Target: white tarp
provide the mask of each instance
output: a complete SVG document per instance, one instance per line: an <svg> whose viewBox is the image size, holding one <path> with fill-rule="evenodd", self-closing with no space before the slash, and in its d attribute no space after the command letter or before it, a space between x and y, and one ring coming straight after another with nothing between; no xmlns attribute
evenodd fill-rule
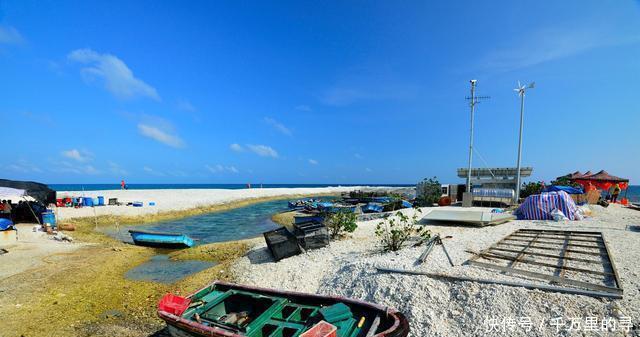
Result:
<svg viewBox="0 0 640 337"><path fill-rule="evenodd" d="M0 198L3 199L19 199L24 197L26 192L25 190L12 188L4 187L0 187Z"/></svg>

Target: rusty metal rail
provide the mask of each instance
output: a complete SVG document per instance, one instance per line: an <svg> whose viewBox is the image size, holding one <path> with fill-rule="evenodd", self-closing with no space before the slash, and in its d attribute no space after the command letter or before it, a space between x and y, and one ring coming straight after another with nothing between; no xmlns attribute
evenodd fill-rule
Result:
<svg viewBox="0 0 640 337"><path fill-rule="evenodd" d="M561 284L598 292L605 292L622 296L623 290L607 243L601 232L562 231L558 230L519 229L482 251L473 255L465 264L499 271L503 273L541 279L556 284ZM601 278L601 282L586 282L597 277ZM564 275L566 271L571 271L572 279ZM497 263L500 260L507 261L506 265ZM544 271L552 268L553 273L544 273ZM587 264L578 267L570 263ZM549 259L555 259L556 263L549 263ZM536 267L531 270L526 270L527 266ZM598 266L602 266L596 270L589 268Z"/></svg>

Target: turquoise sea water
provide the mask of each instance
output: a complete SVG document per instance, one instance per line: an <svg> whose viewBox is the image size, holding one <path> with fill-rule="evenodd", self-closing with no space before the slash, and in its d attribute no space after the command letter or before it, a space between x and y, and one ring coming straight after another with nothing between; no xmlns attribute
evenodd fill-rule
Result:
<svg viewBox="0 0 640 337"><path fill-rule="evenodd" d="M287 200L277 200L258 203L243 207L230 210L199 215L180 219L149 224L139 226L123 227L117 232L112 228L105 231L123 241L132 242L128 230L132 228L143 230L166 232L177 232L186 234L195 239L197 245L206 243L239 240L258 236L265 232L280 227L271 220L271 216L276 213L288 210ZM328 197L321 197L325 200L333 199Z"/></svg>
<svg viewBox="0 0 640 337"><path fill-rule="evenodd" d="M626 192L627 197L631 202L640 203L640 186L638 185L631 185L633 186L629 186L628 190ZM625 195L625 191L623 191L622 193L623 197Z"/></svg>

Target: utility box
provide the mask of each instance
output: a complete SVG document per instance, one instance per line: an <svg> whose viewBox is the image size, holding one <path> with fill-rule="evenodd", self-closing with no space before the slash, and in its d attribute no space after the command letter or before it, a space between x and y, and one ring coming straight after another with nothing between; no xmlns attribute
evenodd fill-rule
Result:
<svg viewBox="0 0 640 337"><path fill-rule="evenodd" d="M462 206L465 207L472 207L473 203L473 196L472 192L464 192L463 195Z"/></svg>

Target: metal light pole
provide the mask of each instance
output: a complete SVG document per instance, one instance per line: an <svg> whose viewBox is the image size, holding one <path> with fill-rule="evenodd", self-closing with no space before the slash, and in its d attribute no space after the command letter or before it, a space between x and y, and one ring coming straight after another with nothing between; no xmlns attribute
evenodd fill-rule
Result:
<svg viewBox="0 0 640 337"><path fill-rule="evenodd" d="M469 149L468 166L468 170L466 186L466 191L471 193L471 176L472 162L474 130L474 115L476 100L475 95L475 91L477 80L470 80L471 86L471 95L470 97L471 101L470 105L471 111L470 116L471 114L470 125L470 140Z"/></svg>
<svg viewBox="0 0 640 337"><path fill-rule="evenodd" d="M528 86L522 86L518 80L518 88L513 90L519 94L521 100L520 109L520 123L519 138L518 147L516 181L516 185L515 202L517 203L520 197L521 181L521 159L522 145L523 127L524 107L525 93L527 89L534 88L535 82L530 83Z"/></svg>
<svg viewBox="0 0 640 337"><path fill-rule="evenodd" d="M475 105L478 104L480 99L487 99L491 97L487 96L481 96L479 97L475 96L475 92L477 80L473 79L470 80L471 86L471 96L466 98L470 100L471 115L470 120L470 143L469 148L468 169L466 187L467 192L471 192L471 179L472 161L473 151L474 129L474 119Z"/></svg>

